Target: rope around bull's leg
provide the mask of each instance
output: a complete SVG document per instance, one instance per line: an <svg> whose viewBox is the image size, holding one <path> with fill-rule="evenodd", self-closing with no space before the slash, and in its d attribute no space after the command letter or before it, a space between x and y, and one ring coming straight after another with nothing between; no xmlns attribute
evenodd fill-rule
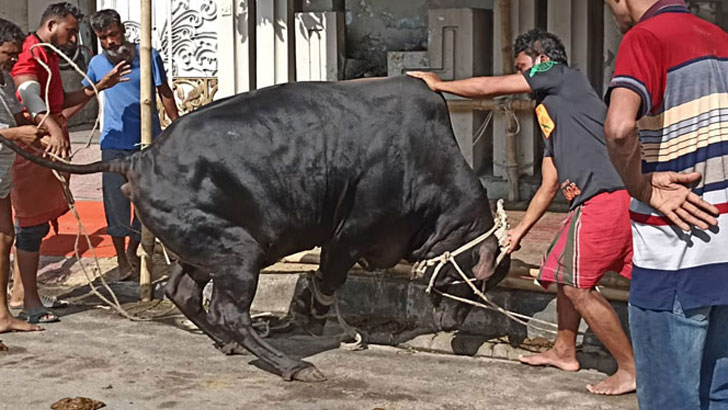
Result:
<svg viewBox="0 0 728 410"><path fill-rule="evenodd" d="M132 315L122 308L115 293L108 284L102 274L99 262L89 236L82 222L73 202L72 196L68 197L64 195L69 207L77 221L79 227L74 246L74 251L76 258L93 293L105 303L120 314L128 319L136 321L151 320L153 318L139 318ZM89 274L85 265L82 261L79 246L81 233L85 236L88 246L92 253L98 274L98 276L103 286L111 296L113 302L101 294L93 283L93 279ZM84 77L91 85L93 89L100 106L99 92L95 85L79 67L63 53L53 45L46 43L40 43L31 47L31 51L36 47L40 46L49 48L68 61L72 67ZM49 67L39 57L33 56L36 60L46 71L48 75L45 98L47 113L38 125L38 129L42 126L44 122L50 114L49 91L49 87L53 74ZM63 186L64 192L71 196L70 188L66 180L55 171L52 172ZM87 144L85 148L88 148L99 122L98 113L94 125L90 133ZM70 163L70 161L52 154L48 153L51 156L66 163ZM72 158L75 153L70 156Z"/></svg>

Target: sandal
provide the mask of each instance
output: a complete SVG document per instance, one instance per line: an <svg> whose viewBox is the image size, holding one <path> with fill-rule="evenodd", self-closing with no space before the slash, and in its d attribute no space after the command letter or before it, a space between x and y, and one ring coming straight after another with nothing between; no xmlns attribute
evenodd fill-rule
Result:
<svg viewBox="0 0 728 410"><path fill-rule="evenodd" d="M58 316L53 312L47 308L42 306L37 307L21 311L17 317L22 320L24 320L32 324L41 324L59 322L60 320Z"/></svg>

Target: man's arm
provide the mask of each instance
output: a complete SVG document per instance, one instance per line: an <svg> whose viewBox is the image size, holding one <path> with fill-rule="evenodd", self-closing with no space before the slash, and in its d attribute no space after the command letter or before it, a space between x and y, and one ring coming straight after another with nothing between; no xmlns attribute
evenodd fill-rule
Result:
<svg viewBox="0 0 728 410"><path fill-rule="evenodd" d="M658 172L643 174L641 167L640 143L638 138L636 119L643 99L631 89L620 87L612 90L605 128L606 144L610 158L631 196L648 204L660 212L683 231L690 231L690 224L704 230L717 223L717 219L709 214L718 215L719 210L691 191L689 186L699 181L702 177L700 173L695 172L682 174L674 172Z"/></svg>
<svg viewBox="0 0 728 410"><path fill-rule="evenodd" d="M63 130L53 117L48 114L48 108L43 100L40 96L40 83L35 75L25 74L14 77L14 81L25 106L30 114L32 120L36 125L42 122L50 137L47 143L46 151L55 156L62 157L66 157L70 149L70 145L66 138Z"/></svg>
<svg viewBox="0 0 728 410"><path fill-rule="evenodd" d="M95 94L93 87L90 84L78 90L64 93L64 103L63 107L65 116L69 117L82 109ZM99 92L112 87L121 82L126 82L130 80L127 75L131 73L131 68L127 62L120 62L108 73L99 81L95 85Z"/></svg>
<svg viewBox="0 0 728 410"><path fill-rule="evenodd" d="M0 129L0 133L6 138L20 145L25 145L23 146L31 145L37 142L40 138L44 137L47 133L43 128L39 128L34 125L20 125L22 126L8 128L4 129Z"/></svg>
<svg viewBox="0 0 728 410"><path fill-rule="evenodd" d="M163 106L167 115L171 121L175 121L179 116L178 110L172 89L165 80L157 89Z"/></svg>
<svg viewBox="0 0 728 410"><path fill-rule="evenodd" d="M446 92L468 98L482 98L505 95L527 93L531 93L531 88L523 75L519 73L504 76L484 77L475 77L463 80L447 81L441 80L435 73L429 72L414 71L406 73L410 76L421 79L434 91L439 92Z"/></svg>
<svg viewBox="0 0 728 410"><path fill-rule="evenodd" d="M544 214L555 197L559 190L559 183L557 170L552 157L544 157L542 165L542 180L541 185L532 199L522 220L517 226L508 232L510 243L509 253L518 249L521 240Z"/></svg>

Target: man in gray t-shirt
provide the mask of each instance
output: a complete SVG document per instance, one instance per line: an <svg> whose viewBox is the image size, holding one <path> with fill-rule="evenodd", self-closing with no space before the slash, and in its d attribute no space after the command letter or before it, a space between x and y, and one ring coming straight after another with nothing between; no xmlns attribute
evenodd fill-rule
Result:
<svg viewBox="0 0 728 410"><path fill-rule="evenodd" d="M575 344L579 323L582 317L618 362L618 372L597 384L586 386L594 394L617 395L635 390L635 370L632 348L611 305L594 288L607 271L614 271L630 278L632 267L632 240L629 213L629 197L607 155L603 127L606 114L606 108L584 74L568 66L564 45L555 35L539 30L533 30L518 37L514 49L518 74L495 77L478 77L462 80L443 82L433 73L416 72L407 74L424 80L433 91L447 92L471 98L481 98L499 95L529 93L537 100L536 115L543 134L545 147L542 168L542 183L518 226L508 232L511 251L517 250L521 240L546 211L560 189L570 203L571 211L545 256L538 277L539 282L545 287L552 283L557 283L558 335L553 348L547 352L522 358L521 362L532 365L549 365L568 371L577 371L580 365L576 358Z"/></svg>
<svg viewBox="0 0 728 410"><path fill-rule="evenodd" d="M24 125L18 126L18 122L28 124L22 115L22 107L16 99L14 82L8 73L16 61L18 55L22 49L22 43L25 37L22 31L14 24L4 19L0 19L0 132L4 137L21 145L28 145L40 142L40 138L45 134L34 125ZM6 146L0 144L0 332L42 330L39 327L13 317L8 309L6 292L8 283L10 259L9 257L14 238L14 228L12 220L12 212L10 196L12 165L16 155Z"/></svg>

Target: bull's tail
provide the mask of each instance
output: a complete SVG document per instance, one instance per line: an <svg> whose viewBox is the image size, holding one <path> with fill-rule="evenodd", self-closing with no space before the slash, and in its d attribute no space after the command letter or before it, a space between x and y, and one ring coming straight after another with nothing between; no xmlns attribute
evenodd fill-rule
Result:
<svg viewBox="0 0 728 410"><path fill-rule="evenodd" d="M102 172L111 172L126 175L130 167L131 163L128 157L107 161L99 161L87 164L70 164L48 160L33 154L21 148L12 141L6 138L0 132L0 143L9 148L25 159L41 166L65 173L76 174L88 174Z"/></svg>

